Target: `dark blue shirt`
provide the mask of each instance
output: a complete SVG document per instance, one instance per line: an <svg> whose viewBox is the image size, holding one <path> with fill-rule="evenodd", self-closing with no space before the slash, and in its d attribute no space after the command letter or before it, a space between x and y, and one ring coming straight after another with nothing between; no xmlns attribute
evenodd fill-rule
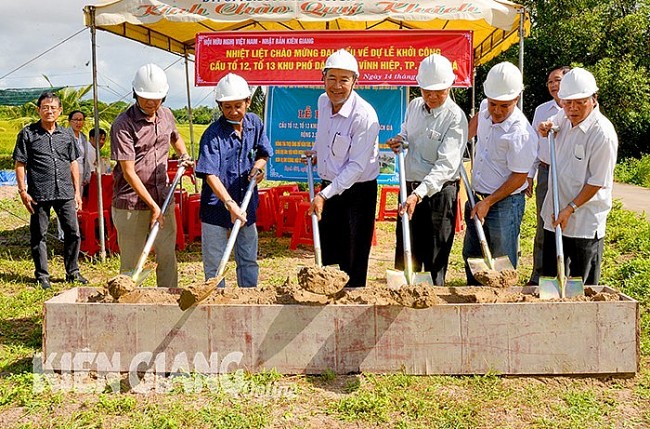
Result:
<svg viewBox="0 0 650 429"><path fill-rule="evenodd" d="M238 136L233 127L223 116L209 126L201 137L199 157L196 166L197 176L203 179L208 175L218 176L232 198L241 206L249 182L248 176L256 159L271 157L272 149L264 130L261 119L253 113L246 113L243 121L242 138ZM203 222L227 228L232 228L230 214L225 207L223 202L219 200L205 180L202 186L200 217ZM252 225L256 220L256 211L258 204L258 195L256 187L247 210L247 225Z"/></svg>
<svg viewBox="0 0 650 429"><path fill-rule="evenodd" d="M25 164L27 180L27 192L36 202L74 199L75 193L70 164L81 155L72 134L66 129L57 124L52 134L44 129L39 121L25 127L18 133L16 145L13 154L13 159Z"/></svg>

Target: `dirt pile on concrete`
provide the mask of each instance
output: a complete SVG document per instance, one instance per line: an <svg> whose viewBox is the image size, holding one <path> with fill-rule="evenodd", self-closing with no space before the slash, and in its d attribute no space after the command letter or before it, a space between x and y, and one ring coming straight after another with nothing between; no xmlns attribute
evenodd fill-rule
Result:
<svg viewBox="0 0 650 429"><path fill-rule="evenodd" d="M517 270L507 269L499 271L493 270L474 272L474 276L478 282L485 286L499 288L505 288L517 285L519 279Z"/></svg>
<svg viewBox="0 0 650 429"><path fill-rule="evenodd" d="M262 285L256 288L248 288L228 287L215 289L200 303L210 305L248 305L252 304L265 305L356 305L397 306L413 308L425 308L439 305L450 304L540 302L537 296L522 293L520 288L456 287L432 287L424 283L391 290L386 285L370 286L362 288L345 288L337 293L330 295L314 293L303 289L298 283L288 278L280 285ZM138 288L115 299L107 289L100 290L88 297L88 302L172 304L177 305L182 289L150 288ZM619 297L617 293L597 292L587 286L584 296L554 301L574 302L587 301L618 301Z"/></svg>
<svg viewBox="0 0 650 429"><path fill-rule="evenodd" d="M345 272L333 267L322 267L313 266L301 268L298 273L298 283L302 289L308 292L323 295L332 295L336 294L342 290L349 280L349 276Z"/></svg>

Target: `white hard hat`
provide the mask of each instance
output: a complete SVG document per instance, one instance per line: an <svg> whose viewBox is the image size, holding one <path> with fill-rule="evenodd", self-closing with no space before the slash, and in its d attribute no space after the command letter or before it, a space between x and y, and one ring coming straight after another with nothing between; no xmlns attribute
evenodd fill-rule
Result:
<svg viewBox="0 0 650 429"><path fill-rule="evenodd" d="M163 69L155 64L151 63L141 66L136 73L132 85L134 92L139 96L143 98L159 100L165 98L168 92L169 87L166 74Z"/></svg>
<svg viewBox="0 0 650 429"><path fill-rule="evenodd" d="M587 98L595 94L598 90L595 78L592 73L582 68L576 67L571 70L562 78L557 96L561 99L570 100Z"/></svg>
<svg viewBox="0 0 650 429"><path fill-rule="evenodd" d="M423 59L420 64L416 80L420 88L427 90L443 90L451 87L455 79L455 74L454 74L451 62L444 56L437 54L433 54Z"/></svg>
<svg viewBox="0 0 650 429"><path fill-rule="evenodd" d="M339 69L351 71L358 77L359 75L358 63L354 56L344 49L339 49L339 50L331 54L327 59L324 66L323 71L325 71L328 69Z"/></svg>
<svg viewBox="0 0 650 429"><path fill-rule="evenodd" d="M521 71L513 64L509 62L503 62L496 65L491 68L483 85L485 95L490 99L498 101L506 101L513 100L520 94L523 89L523 79Z"/></svg>
<svg viewBox="0 0 650 429"><path fill-rule="evenodd" d="M222 102L240 100L245 100L251 96L251 91L245 79L238 75L229 72L227 75L220 79L215 89L216 97L215 96L217 102Z"/></svg>

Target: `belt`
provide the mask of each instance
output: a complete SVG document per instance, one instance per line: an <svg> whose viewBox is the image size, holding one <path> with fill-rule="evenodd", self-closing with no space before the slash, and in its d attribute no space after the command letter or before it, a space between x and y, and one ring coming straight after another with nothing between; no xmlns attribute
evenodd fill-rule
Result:
<svg viewBox="0 0 650 429"><path fill-rule="evenodd" d="M475 192L473 193L479 198L477 199L482 200L485 198L491 195L492 194ZM518 192L509 195L502 200L501 201L505 200L507 198L518 195L522 192Z"/></svg>
<svg viewBox="0 0 650 429"><path fill-rule="evenodd" d="M407 188L407 190L413 191L423 182L417 181L408 181L406 182ZM441 189L447 186L457 185L459 184L459 180L454 180L456 181L448 181L444 183Z"/></svg>
<svg viewBox="0 0 650 429"><path fill-rule="evenodd" d="M548 169L549 169L549 164L541 161L540 162L539 164L544 167Z"/></svg>

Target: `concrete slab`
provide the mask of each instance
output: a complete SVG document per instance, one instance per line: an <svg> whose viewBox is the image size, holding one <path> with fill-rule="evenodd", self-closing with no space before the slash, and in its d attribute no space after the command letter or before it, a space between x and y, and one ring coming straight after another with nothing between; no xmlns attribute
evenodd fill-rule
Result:
<svg viewBox="0 0 650 429"><path fill-rule="evenodd" d="M446 304L424 309L362 305L305 306L301 305L201 305L184 312L173 304L117 304L84 302L96 289L75 287L45 302L43 358L45 370L66 371L85 370L123 372L137 371L222 373L242 369L253 371L272 369L284 374L319 373L330 370L340 374L359 372L404 372L410 374L484 374L490 372L515 375L550 374L576 375L614 374L631 375L639 370L639 303L619 292L620 301L584 302L542 302L482 304ZM618 292L606 287L594 287L595 291ZM170 289L167 293L178 294L179 290Z"/></svg>

